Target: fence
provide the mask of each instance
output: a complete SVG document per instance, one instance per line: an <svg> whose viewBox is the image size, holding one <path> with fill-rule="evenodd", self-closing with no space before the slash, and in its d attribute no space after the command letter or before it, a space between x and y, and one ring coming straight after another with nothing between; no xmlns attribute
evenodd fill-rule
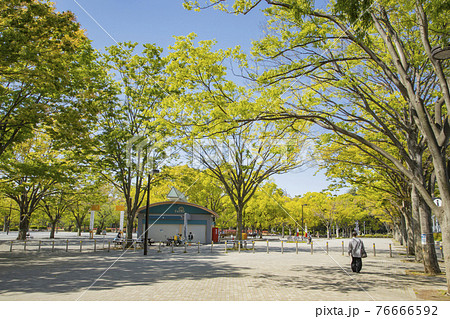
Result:
<svg viewBox="0 0 450 319"><path fill-rule="evenodd" d="M165 242L158 242L148 246L150 252L159 253L164 252L177 253L181 252L183 253L192 252L199 253L264 253L268 254L272 253L289 254L337 254L346 255L347 251L344 242L334 242L334 246L330 246L328 241L319 243L312 242L308 243L303 242L271 241L233 240L207 245L203 245L199 243L187 243L177 246L172 245L167 246ZM17 240L9 241L0 241L0 251L19 252L107 252L127 249L125 243L116 243L112 240L102 239L64 240L60 239L50 240L46 239L44 240L33 240L21 241ZM371 251L366 247L369 257L377 257L378 255L390 257L394 255L391 244L387 244L386 247L377 247L373 242ZM143 248L142 241L133 240L128 242L128 251L136 251ZM438 256L443 257L442 250L442 246L436 245ZM409 256L405 253L396 251L397 256L398 254ZM369 241L366 241L366 245L369 246Z"/></svg>
<svg viewBox="0 0 450 319"><path fill-rule="evenodd" d="M32 252L48 252L63 251L67 252L71 251L84 252L90 252L118 250L122 250L127 247L122 243L116 243L112 240L96 239L91 240L89 239L78 240L70 239L58 239L52 240L44 239L42 240L28 240L24 241L22 240L0 241L0 251L19 252L17 251ZM134 240L129 242L130 244L130 248L135 250L142 248L142 243L138 241Z"/></svg>

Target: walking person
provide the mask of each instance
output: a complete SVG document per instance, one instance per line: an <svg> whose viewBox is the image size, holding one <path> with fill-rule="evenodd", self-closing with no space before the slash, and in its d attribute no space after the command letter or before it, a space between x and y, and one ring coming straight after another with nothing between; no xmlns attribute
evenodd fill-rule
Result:
<svg viewBox="0 0 450 319"><path fill-rule="evenodd" d="M348 255L352 257L351 265L352 271L358 273L361 271L362 265L362 258L368 257L367 256L364 246L363 241L359 238L357 238L357 233L355 230L352 234L353 237L348 246Z"/></svg>

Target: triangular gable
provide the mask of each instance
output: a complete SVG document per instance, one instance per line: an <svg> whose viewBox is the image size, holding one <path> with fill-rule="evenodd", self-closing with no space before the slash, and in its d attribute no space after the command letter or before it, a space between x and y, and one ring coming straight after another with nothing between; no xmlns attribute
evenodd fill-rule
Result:
<svg viewBox="0 0 450 319"><path fill-rule="evenodd" d="M169 200L178 201L187 202L187 201L183 193L182 193L177 189L174 187L172 187L167 196L167 197Z"/></svg>

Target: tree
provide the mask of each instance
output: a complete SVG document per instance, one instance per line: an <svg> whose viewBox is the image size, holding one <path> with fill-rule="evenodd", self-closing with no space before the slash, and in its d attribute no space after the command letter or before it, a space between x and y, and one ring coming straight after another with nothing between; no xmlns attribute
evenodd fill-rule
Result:
<svg viewBox="0 0 450 319"><path fill-rule="evenodd" d="M84 172L77 176L76 182L71 185L72 191L66 194L67 195L66 200L70 202L68 209L73 220L77 226L78 236L81 236L82 229L88 219L88 215L90 214L92 205L102 205L104 198L101 193L101 188L99 184L99 179L95 179L95 175Z"/></svg>
<svg viewBox="0 0 450 319"><path fill-rule="evenodd" d="M345 20L334 14L325 13L309 8L303 11L306 18L302 23L306 25L321 25L337 29L345 35L338 40L338 49L329 46L338 34L314 34L308 31L304 34L303 47L313 48L311 56L296 65L290 64L280 72L265 74L270 82L291 78L297 78L299 73L308 72L307 76L313 81L306 99L302 97L296 107L297 111L314 113L309 119L344 136L351 145L362 145L376 151L382 158L379 162L390 162L390 169L406 176L413 184L411 195L413 208L414 227L421 228L414 233L431 234L431 215L428 206L435 206L432 200L434 193L426 187L426 179L423 167L423 153L426 148L425 139L421 139L419 129L423 128L423 123L418 122L416 114L419 110L411 104L420 90L407 90L422 82L428 87L427 92L421 92L424 103L433 103L433 94L427 94L432 91L438 92L441 88L435 84L439 77L433 70L430 64L425 62L423 56L416 54L425 48L408 39L420 38L419 32L411 25L410 8L386 13L385 3L380 6L371 10L373 29L367 29L366 34L360 34L361 28L355 31L348 27ZM432 235L428 235L427 244L421 246L419 236L415 236L416 247L422 247L426 272L439 273ZM365 132L378 132L398 149L393 152L380 146L379 139L371 140ZM282 10L281 16L291 15L291 22L295 21L295 11L301 9L291 6L288 11ZM312 106L327 105L326 112L320 111ZM371 34L376 32L385 42L382 51L383 44ZM367 61L363 72L359 72L362 66L358 63L361 59ZM325 54L321 54L314 48L329 49ZM404 98L399 106L397 101L399 97ZM407 73L415 75L408 78L403 75ZM287 54L291 55L297 50L293 49ZM391 33L392 37L388 40L387 33ZM272 52L260 50L264 54ZM313 65L320 65L315 70ZM313 97L321 100L312 101ZM319 42L314 46L313 41ZM401 159L396 156L399 152Z"/></svg>
<svg viewBox="0 0 450 319"><path fill-rule="evenodd" d="M152 188L151 198L164 200L172 186L183 192L186 197L190 202L195 203L210 209L220 215L225 208L223 203L223 199L226 194L216 179L212 178L206 171L190 167L186 165L179 166L167 167L165 170L164 184Z"/></svg>
<svg viewBox="0 0 450 319"><path fill-rule="evenodd" d="M116 75L115 94L116 101L106 106L100 115L99 126L99 133L96 137L97 142L93 149L96 159L93 163L95 170L121 192L126 203L127 233L127 239L131 241L134 222L137 210L141 205L147 193L146 181L147 173L153 169L161 168L160 162L165 158L164 151L167 146L163 141L168 135L164 125L159 121L160 105L161 100L166 92L163 73L164 61L160 56L162 49L150 44L145 44L141 55L135 54L136 43L126 43L107 48L108 53L103 56L104 62L112 76ZM157 176L151 175L150 183L154 183Z"/></svg>
<svg viewBox="0 0 450 319"><path fill-rule="evenodd" d="M38 207L43 198L54 193L54 189L55 185L70 181L72 173L76 169L74 164L71 160L71 152L61 153L54 150L49 137L43 134L39 134L24 142L15 145L9 150L3 154L0 164L0 174L2 181L0 184L1 190L6 196L16 202L20 210L19 232L18 239L25 240L30 224L30 219L32 214Z"/></svg>
<svg viewBox="0 0 450 319"><path fill-rule="evenodd" d="M245 211L246 224L259 231L260 238L262 238L262 230L267 229L269 230L272 226L286 222L298 226L298 219L291 209L290 202L284 203L284 195L282 190L274 183L269 181L260 186L255 192L254 196L249 201ZM295 218L293 221L291 217Z"/></svg>
<svg viewBox="0 0 450 319"><path fill-rule="evenodd" d="M61 220L66 212L68 212L69 208L71 204L68 200L67 196L61 191L56 191L58 192L49 196L43 197L41 201L39 206L43 211L46 215L50 221L51 229L49 238L55 238L55 232L57 225Z"/></svg>
<svg viewBox="0 0 450 319"><path fill-rule="evenodd" d="M388 1L370 2L361 20L351 20L355 6L333 6L327 12L315 9L309 1L291 2L279 2L265 1L272 6L266 11L273 17L272 22L277 23L281 36L268 36L257 45L257 52L262 56L276 59L276 67L265 73L261 79L265 83L284 83L288 89L292 83L291 97L299 86L304 89L301 96L297 95L295 102L289 100L283 108L262 113L257 119L275 120L288 119L308 120L344 136L355 145L363 145L371 149L391 163L391 167L413 182L413 191L421 195L413 195L418 201L423 200L427 205L419 204L419 213L421 232L426 235L426 244L422 245L426 272L438 273L433 239L430 230L431 221L429 211L430 207L445 225L450 216L450 183L447 173L446 150L449 134L445 128L448 124L447 113L450 106L450 95L444 64L434 57L431 50L432 46L439 43L449 32L445 17L449 9L443 5L437 10L438 2L405 0L401 6ZM425 187L421 163L423 152L415 143L407 151L415 151L410 155L406 152L401 153L402 162L355 129L357 123L359 129L377 130L401 150L396 133L400 129L410 134L408 142L419 141L423 136L432 161L438 187L444 203L442 207L437 207L433 201L434 194ZM248 11L261 1L236 1L234 8L239 12ZM408 123L413 123L418 129L406 130L405 121L397 122L398 115L406 115ZM450 258L446 263L448 289L450 293ZM374 87L380 87L382 93L387 88L391 93L386 96L378 96ZM339 4L355 4L354 0L344 1ZM398 109L397 100L401 101L402 109ZM445 234L442 241L450 240ZM304 83L306 77L312 82ZM338 78L333 75L340 71ZM443 226L444 234L448 226Z"/></svg>
<svg viewBox="0 0 450 319"><path fill-rule="evenodd" d="M242 128L227 137L216 137L209 143L205 145L195 145L193 155L222 186L231 201L236 212L237 232L237 238L242 240L243 220L243 215L247 204L261 184L274 174L281 174L296 168L301 164L298 160L296 151L290 152L285 144L273 145L279 132L273 132L267 127L263 128L261 132L259 129L252 130L253 126ZM289 145L298 149L299 145Z"/></svg>
<svg viewBox="0 0 450 319"><path fill-rule="evenodd" d="M57 13L50 2L34 0L13 0L0 2L0 54L2 58L0 64L0 155L15 143L32 137L33 131L43 124L48 126L47 133L67 146L76 147L83 136L89 133L98 111L98 100L103 98L103 92L108 86L96 61L96 55L71 12Z"/></svg>
<svg viewBox="0 0 450 319"><path fill-rule="evenodd" d="M341 181L333 187L351 186L356 189L358 194L364 193L367 199L373 198L373 206L378 201L385 211L389 213L390 218L393 225L397 226L398 234L402 235L401 242L405 241L411 255L415 255L418 262L421 255L421 244L416 245L415 239L420 238L420 229L412 226L418 224L418 220L414 223L412 209L418 210L418 207L411 208L411 187L409 182L400 174L389 168L389 165L384 162L378 162L379 158L375 156L370 149L361 149L350 145L338 135L328 134L323 134L317 146L316 151L320 154L321 162L321 167L326 169L327 175L331 179Z"/></svg>
<svg viewBox="0 0 450 319"><path fill-rule="evenodd" d="M16 223L18 221L17 214L18 210L13 200L10 199L5 196L1 196L3 197L0 197L0 219L2 223L3 227L3 232L5 232L9 233L10 228L12 224Z"/></svg>
<svg viewBox="0 0 450 319"><path fill-rule="evenodd" d="M335 221L337 213L335 202L330 198L328 194L324 193L307 193L304 197L308 205L308 210L311 211L314 216L320 220L322 224L326 227L326 231L327 237L329 240L330 232L330 228Z"/></svg>
<svg viewBox="0 0 450 319"><path fill-rule="evenodd" d="M91 206L91 204L85 201L78 200L74 203L73 203L69 209L70 212L75 221L76 227L77 225L77 230L78 236L81 236L82 230L86 220L88 220L86 218L89 214Z"/></svg>
<svg viewBox="0 0 450 319"><path fill-rule="evenodd" d="M276 126L258 123L240 127L235 122L236 109L261 107L269 103L270 95L261 95L255 101L251 101L252 91L236 84L227 77L227 69L223 64L227 59L243 57L238 49L212 51L213 41L200 41L197 47L194 43L195 33L185 37L178 37L167 58L168 86L179 94L172 96L168 96L163 102L166 117L187 147L186 151L219 182L231 201L236 212L237 238L241 238L244 208L260 184L267 180L271 175L284 173L301 165L299 151L303 145L303 139L278 130Z"/></svg>

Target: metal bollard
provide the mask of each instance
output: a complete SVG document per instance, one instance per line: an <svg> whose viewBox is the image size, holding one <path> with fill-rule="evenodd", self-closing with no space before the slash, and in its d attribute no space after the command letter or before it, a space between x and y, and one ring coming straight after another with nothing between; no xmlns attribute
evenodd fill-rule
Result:
<svg viewBox="0 0 450 319"><path fill-rule="evenodd" d="M298 241L296 241L296 254L298 254Z"/></svg>
<svg viewBox="0 0 450 319"><path fill-rule="evenodd" d="M158 249L158 253L161 253L161 242L159 242ZM185 246L186 248L186 243Z"/></svg>
<svg viewBox="0 0 450 319"><path fill-rule="evenodd" d="M344 241L342 241L342 254L344 257L345 252L344 254Z"/></svg>
<svg viewBox="0 0 450 319"><path fill-rule="evenodd" d="M55 241L53 239L52 244L52 252L54 252Z"/></svg>
<svg viewBox="0 0 450 319"><path fill-rule="evenodd" d="M443 247L441 244L440 248L441 254L442 259L444 259L444 256Z"/></svg>
<svg viewBox="0 0 450 319"><path fill-rule="evenodd" d="M80 252L82 252L82 241L80 241Z"/></svg>
<svg viewBox="0 0 450 319"><path fill-rule="evenodd" d="M174 253L174 244L172 241L171 248L171 253Z"/></svg>
<svg viewBox="0 0 450 319"><path fill-rule="evenodd" d="M255 241L252 241L252 250L254 254L255 252Z"/></svg>
<svg viewBox="0 0 450 319"><path fill-rule="evenodd" d="M326 253L328 256L329 252L329 244L330 243L326 242Z"/></svg>
<svg viewBox="0 0 450 319"><path fill-rule="evenodd" d="M66 252L68 252L68 250L69 240L66 240Z"/></svg>
<svg viewBox="0 0 450 319"><path fill-rule="evenodd" d="M281 252L283 255L284 251L284 243L285 242L281 241Z"/></svg>
<svg viewBox="0 0 450 319"><path fill-rule="evenodd" d="M269 242L267 239L267 254L269 254Z"/></svg>
<svg viewBox="0 0 450 319"><path fill-rule="evenodd" d="M11 241L10 246L10 252L14 251L13 250L13 241Z"/></svg>
<svg viewBox="0 0 450 319"><path fill-rule="evenodd" d="M225 241L225 253L227 253L227 241Z"/></svg>
<svg viewBox="0 0 450 319"><path fill-rule="evenodd" d="M313 243L311 240L311 256L313 253Z"/></svg>
<svg viewBox="0 0 450 319"><path fill-rule="evenodd" d="M38 252L40 252L41 248L41 240L39 240L38 248Z"/></svg>
<svg viewBox="0 0 450 319"><path fill-rule="evenodd" d="M390 243L389 245L389 252L391 259L392 257L392 247Z"/></svg>
<svg viewBox="0 0 450 319"><path fill-rule="evenodd" d="M108 247L107 252L110 252L110 246L111 242L109 240L108 243Z"/></svg>
<svg viewBox="0 0 450 319"><path fill-rule="evenodd" d="M96 239L94 239L94 252L96 252Z"/></svg>
<svg viewBox="0 0 450 319"><path fill-rule="evenodd" d="M198 253L200 253L200 242L198 242Z"/></svg>
<svg viewBox="0 0 450 319"><path fill-rule="evenodd" d="M375 243L373 243L373 250L374 258L376 255L376 250Z"/></svg>
<svg viewBox="0 0 450 319"><path fill-rule="evenodd" d="M407 244L406 246L406 256L408 259L409 256L409 252Z"/></svg>
<svg viewBox="0 0 450 319"><path fill-rule="evenodd" d="M134 252L136 252L136 241L133 241Z"/></svg>
<svg viewBox="0 0 450 319"><path fill-rule="evenodd" d="M211 254L213 251L213 247L214 243L212 240L211 245Z"/></svg>
<svg viewBox="0 0 450 319"><path fill-rule="evenodd" d="M238 241L238 251L240 254L241 242L241 241Z"/></svg>
<svg viewBox="0 0 450 319"><path fill-rule="evenodd" d="M185 241L184 246L184 253L187 253L187 246Z"/></svg>
<svg viewBox="0 0 450 319"><path fill-rule="evenodd" d="M24 244L24 251L26 251L26 248L27 242L25 239Z"/></svg>

